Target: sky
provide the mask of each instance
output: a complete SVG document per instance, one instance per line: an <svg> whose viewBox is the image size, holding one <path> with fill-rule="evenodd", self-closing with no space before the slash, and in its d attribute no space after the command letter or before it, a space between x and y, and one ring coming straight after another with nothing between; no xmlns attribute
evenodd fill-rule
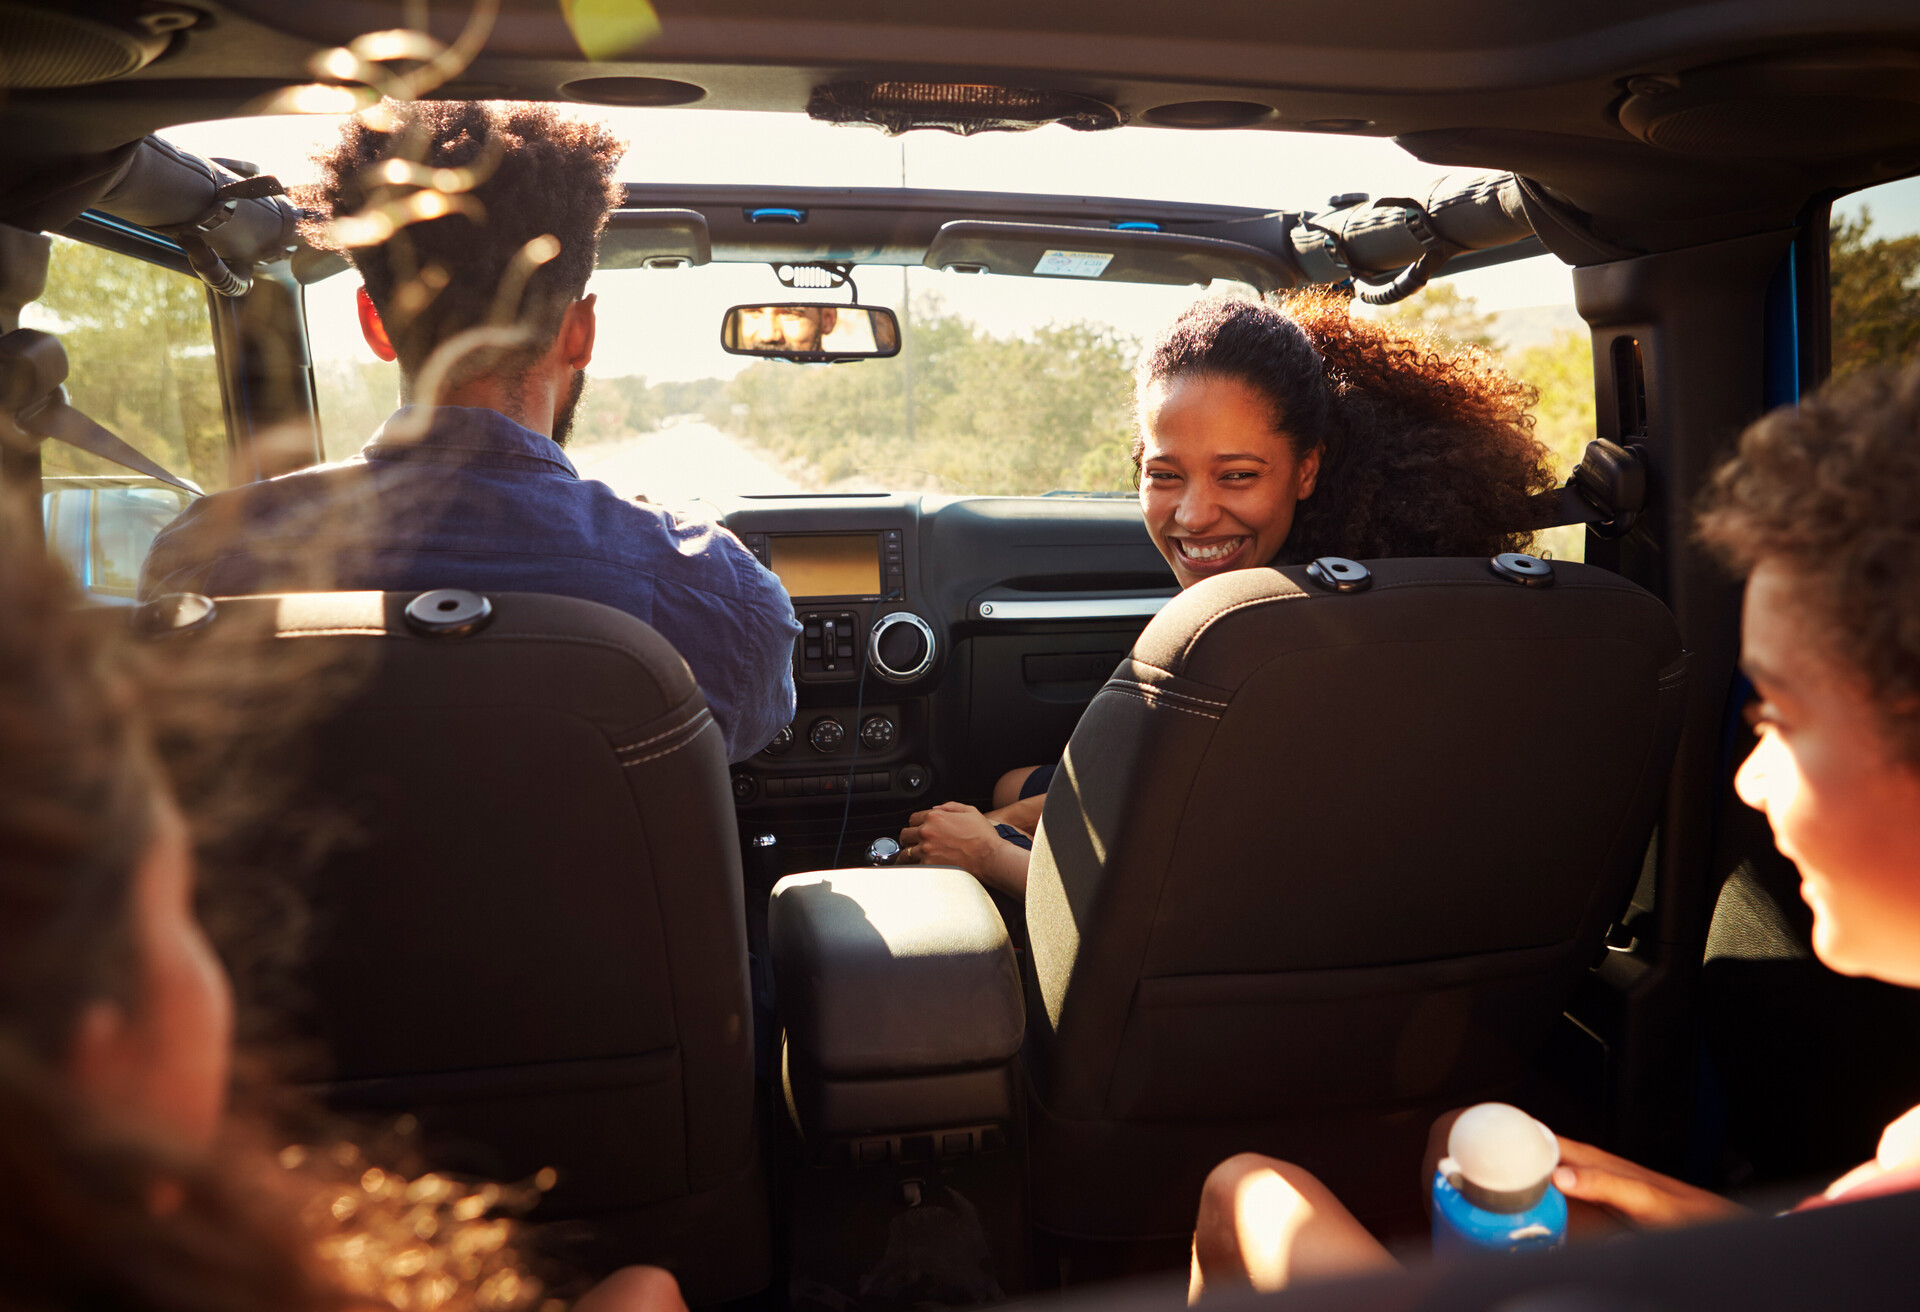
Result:
<svg viewBox="0 0 1920 1312"><path fill-rule="evenodd" d="M822 124L797 115L690 109L587 110L631 142L619 175L627 181L876 187L909 186L1173 200L1290 209L1323 209L1332 193L1421 194L1448 171L1420 162L1389 140L1264 131L1189 132L1131 127L1092 134L1052 126L1025 133L960 137L928 131L891 139L872 129ZM711 266L683 271L621 271L596 277L601 333L593 372L606 376L642 374L656 381L732 375L746 362L720 352L717 327L726 306L785 294L767 267ZM908 276L914 297L929 290L991 332L1009 334L1061 319L1096 319L1144 339L1173 317L1200 289L951 274L914 268ZM196 153L248 159L290 184L313 180L312 154L337 136L338 116L314 115L229 120L170 128L161 135ZM1570 271L1549 255L1460 276L1455 283L1487 312L1573 303ZM349 273L309 288L309 323L317 359L370 359L354 321ZM1920 180L1908 180L1847 199L1843 212L1870 204L1878 234L1920 231ZM902 294L901 271L886 267L855 275L864 301L898 307ZM687 333L684 324L712 319L712 334Z"/></svg>

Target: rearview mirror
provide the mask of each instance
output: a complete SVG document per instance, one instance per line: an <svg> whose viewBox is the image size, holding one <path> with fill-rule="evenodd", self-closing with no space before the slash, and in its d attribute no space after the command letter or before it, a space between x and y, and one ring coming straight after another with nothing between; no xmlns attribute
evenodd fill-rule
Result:
<svg viewBox="0 0 1920 1312"><path fill-rule="evenodd" d="M900 330L894 313L887 308L840 304L802 303L734 306L727 311L722 324L721 345L730 354L777 358L806 362L822 362L897 356L900 349Z"/></svg>

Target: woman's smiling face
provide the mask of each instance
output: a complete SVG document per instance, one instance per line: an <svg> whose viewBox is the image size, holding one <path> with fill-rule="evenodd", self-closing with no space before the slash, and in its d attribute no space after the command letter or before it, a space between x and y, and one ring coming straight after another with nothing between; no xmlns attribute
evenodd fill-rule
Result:
<svg viewBox="0 0 1920 1312"><path fill-rule="evenodd" d="M1289 437L1273 425L1272 406L1255 388L1237 379L1186 374L1154 381L1140 395L1139 420L1142 441L1140 499L1146 524L1182 588L1224 571L1267 564L1276 556L1291 530L1298 502L1312 494L1320 463L1320 446L1297 456Z"/></svg>

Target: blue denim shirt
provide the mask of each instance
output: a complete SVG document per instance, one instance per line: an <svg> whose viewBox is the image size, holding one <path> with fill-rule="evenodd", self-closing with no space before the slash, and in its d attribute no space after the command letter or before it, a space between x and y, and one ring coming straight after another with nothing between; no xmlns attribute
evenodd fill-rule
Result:
<svg viewBox="0 0 1920 1312"><path fill-rule="evenodd" d="M686 660L723 732L729 760L745 760L790 722L796 705L790 653L799 628L782 584L723 527L679 518L655 506L622 500L602 482L582 480L558 444L488 409L445 407L432 412L430 429L418 440L393 440L410 407L397 412L357 456L210 496L195 503L158 536L142 572L141 596L188 590L221 595L324 588L406 591L451 587L571 596L617 607L654 626Z"/></svg>

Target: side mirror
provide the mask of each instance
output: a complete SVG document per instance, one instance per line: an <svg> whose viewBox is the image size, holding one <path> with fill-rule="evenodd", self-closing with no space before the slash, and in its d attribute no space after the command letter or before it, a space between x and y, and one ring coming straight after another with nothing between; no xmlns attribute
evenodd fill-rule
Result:
<svg viewBox="0 0 1920 1312"><path fill-rule="evenodd" d="M840 304L805 303L735 306L726 311L721 330L721 345L728 354L785 359L802 362L825 362L897 356L902 341L895 313L887 308Z"/></svg>

